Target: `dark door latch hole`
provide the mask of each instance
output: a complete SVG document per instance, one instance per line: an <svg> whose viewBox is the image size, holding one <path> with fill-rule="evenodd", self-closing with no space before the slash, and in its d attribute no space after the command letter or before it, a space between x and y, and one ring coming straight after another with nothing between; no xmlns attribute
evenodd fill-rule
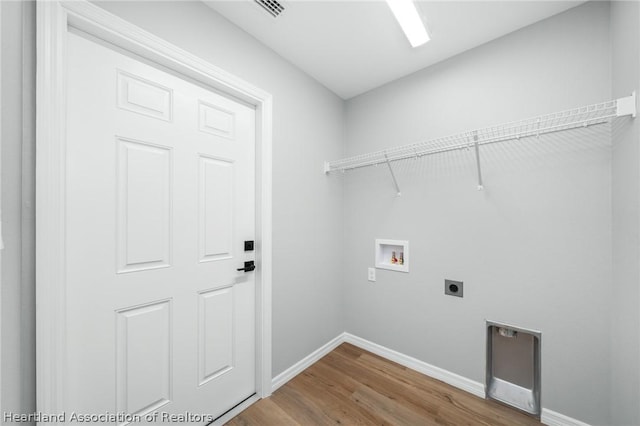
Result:
<svg viewBox="0 0 640 426"><path fill-rule="evenodd" d="M459 289L457 285L455 284L450 284L449 287L449 291L453 293L457 293Z"/></svg>

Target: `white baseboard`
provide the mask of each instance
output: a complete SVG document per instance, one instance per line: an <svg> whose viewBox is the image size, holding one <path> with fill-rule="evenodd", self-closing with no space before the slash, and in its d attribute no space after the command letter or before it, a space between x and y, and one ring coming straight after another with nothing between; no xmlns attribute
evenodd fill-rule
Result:
<svg viewBox="0 0 640 426"><path fill-rule="evenodd" d="M383 346L345 332L339 335L294 365L277 376L272 381L272 392L277 389L337 347L341 344L346 342L421 373L479 397L485 399L485 392L483 384L427 363ZM541 423L550 426L589 426L588 424L543 407L541 415Z"/></svg>
<svg viewBox="0 0 640 426"><path fill-rule="evenodd" d="M541 420L542 423L548 426L590 426L589 424L553 411L542 407Z"/></svg>
<svg viewBox="0 0 640 426"><path fill-rule="evenodd" d="M344 333L342 333L295 364L283 372L277 375L272 381L271 392L273 392L310 366L344 342Z"/></svg>
<svg viewBox="0 0 640 426"><path fill-rule="evenodd" d="M472 394L481 398L485 398L485 394L484 385L480 383L432 365L420 360L385 347L345 332L345 341L370 352L414 370L433 378L444 382L450 385Z"/></svg>

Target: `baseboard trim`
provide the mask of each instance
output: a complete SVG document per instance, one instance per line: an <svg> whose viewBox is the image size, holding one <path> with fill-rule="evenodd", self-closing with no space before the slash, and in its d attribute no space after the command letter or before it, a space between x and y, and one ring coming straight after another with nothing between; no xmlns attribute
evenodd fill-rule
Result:
<svg viewBox="0 0 640 426"><path fill-rule="evenodd" d="M541 422L548 426L590 426L590 425L581 421L567 416L553 411L543 407L541 415Z"/></svg>
<svg viewBox="0 0 640 426"><path fill-rule="evenodd" d="M378 344L345 332L339 335L298 362L277 376L272 381L272 392L283 385L327 354L343 343L348 343L409 368L479 397L485 399L485 392L483 384L435 366ZM545 408L542 408L541 422L548 426L589 426L591 425Z"/></svg>
<svg viewBox="0 0 640 426"><path fill-rule="evenodd" d="M370 352L409 368L458 388L481 398L485 398L485 394L484 385L480 383L432 365L425 362L375 343L345 332L345 341Z"/></svg>
<svg viewBox="0 0 640 426"><path fill-rule="evenodd" d="M304 370L309 367L344 342L344 333L342 333L295 364L283 372L279 374L272 380L271 391L274 392L280 387L296 376Z"/></svg>

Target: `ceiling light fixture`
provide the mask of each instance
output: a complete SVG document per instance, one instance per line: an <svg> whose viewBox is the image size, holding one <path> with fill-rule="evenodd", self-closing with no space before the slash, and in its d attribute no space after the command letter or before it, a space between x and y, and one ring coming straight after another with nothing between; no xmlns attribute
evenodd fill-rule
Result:
<svg viewBox="0 0 640 426"><path fill-rule="evenodd" d="M429 41L430 37L413 1L414 0L386 0L387 3L404 32L412 47L417 47Z"/></svg>

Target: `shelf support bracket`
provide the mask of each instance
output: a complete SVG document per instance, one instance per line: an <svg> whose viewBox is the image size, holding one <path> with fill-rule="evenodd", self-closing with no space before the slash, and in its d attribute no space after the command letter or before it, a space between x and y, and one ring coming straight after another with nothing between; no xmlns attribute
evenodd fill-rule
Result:
<svg viewBox="0 0 640 426"><path fill-rule="evenodd" d="M479 192L480 191L484 189L483 184L481 166L479 146L478 137L477 132L474 132L473 138L474 140L474 145L476 162L477 172L478 184L477 188Z"/></svg>
<svg viewBox="0 0 640 426"><path fill-rule="evenodd" d="M631 95L626 97L617 99L616 102L616 115L619 117L623 116L630 115L634 118L636 117L636 92L634 91Z"/></svg>
<svg viewBox="0 0 640 426"><path fill-rule="evenodd" d="M397 196L401 196L401 192L398 184L392 167L388 158L387 154L385 152L384 156L392 178L395 188L396 188Z"/></svg>

